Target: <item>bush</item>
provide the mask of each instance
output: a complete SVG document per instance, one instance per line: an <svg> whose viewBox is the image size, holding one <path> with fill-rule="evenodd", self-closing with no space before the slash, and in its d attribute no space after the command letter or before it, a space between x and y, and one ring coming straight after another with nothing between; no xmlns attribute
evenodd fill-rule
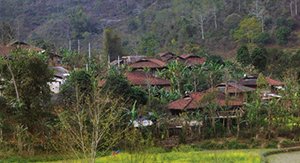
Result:
<svg viewBox="0 0 300 163"><path fill-rule="evenodd" d="M227 142L226 143L225 141L224 146L226 146L227 149L245 149L249 148L248 145L244 144L245 143L240 143L236 140L232 140Z"/></svg>
<svg viewBox="0 0 300 163"><path fill-rule="evenodd" d="M264 71L266 66L267 60L266 55L267 57L267 52L265 48L255 48L252 53L251 55L252 63L255 67L256 68L261 71Z"/></svg>
<svg viewBox="0 0 300 163"><path fill-rule="evenodd" d="M249 52L248 47L244 45L242 46L238 49L236 58L238 62L239 62L243 65L246 66L250 64L251 64L251 60L252 60L250 55Z"/></svg>
<svg viewBox="0 0 300 163"><path fill-rule="evenodd" d="M288 36L289 37L291 33L291 29L287 27L283 26L281 28L280 26L277 30L276 28L275 34L277 41L278 44L282 45L287 44L288 40Z"/></svg>
<svg viewBox="0 0 300 163"><path fill-rule="evenodd" d="M263 45L270 43L271 39L270 34L266 32L263 32L258 35L257 36L254 40L254 42L258 44Z"/></svg>

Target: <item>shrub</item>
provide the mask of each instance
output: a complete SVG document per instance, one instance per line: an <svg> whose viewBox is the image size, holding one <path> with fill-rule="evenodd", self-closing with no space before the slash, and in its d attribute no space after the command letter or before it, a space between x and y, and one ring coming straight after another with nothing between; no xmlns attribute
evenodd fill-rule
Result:
<svg viewBox="0 0 300 163"><path fill-rule="evenodd" d="M254 40L255 43L262 45L270 43L271 39L270 34L266 32L261 32L263 33L258 34L256 38Z"/></svg>
<svg viewBox="0 0 300 163"><path fill-rule="evenodd" d="M246 66L250 64L251 63L251 59L248 48L248 47L244 45L242 46L238 49L236 58L238 62L239 62L243 65Z"/></svg>
<svg viewBox="0 0 300 163"><path fill-rule="evenodd" d="M245 143L240 143L236 140L232 140L227 142L226 143L225 141L224 146L226 146L227 149L245 149L249 148L248 145L244 144Z"/></svg>
<svg viewBox="0 0 300 163"><path fill-rule="evenodd" d="M287 44L288 40L288 36L289 37L291 33L291 29L287 27L283 26L281 28L280 26L277 30L276 28L275 34L277 41L278 44L282 45Z"/></svg>

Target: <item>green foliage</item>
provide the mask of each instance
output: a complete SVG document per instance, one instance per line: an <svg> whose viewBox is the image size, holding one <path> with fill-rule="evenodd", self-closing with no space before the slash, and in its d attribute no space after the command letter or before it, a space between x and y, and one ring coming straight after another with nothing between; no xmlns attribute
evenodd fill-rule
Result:
<svg viewBox="0 0 300 163"><path fill-rule="evenodd" d="M69 105L76 101L78 95L83 96L79 98L83 100L84 100L89 97L93 91L93 82L92 78L90 74L84 70L78 70L72 72L66 81L62 86L60 94L61 98L62 99L64 104Z"/></svg>
<svg viewBox="0 0 300 163"><path fill-rule="evenodd" d="M277 28L275 32L275 34L278 44L282 45L287 44L288 40L289 35L290 37L291 31L289 27L282 26L282 27Z"/></svg>
<svg viewBox="0 0 300 163"><path fill-rule="evenodd" d="M157 38L154 34L148 34L150 35L143 36L141 39L139 46L139 53L147 56L152 56L157 53L158 48L160 47L159 42Z"/></svg>
<svg viewBox="0 0 300 163"><path fill-rule="evenodd" d="M248 17L250 18L245 18L239 23L239 27L235 31L233 35L233 36L237 41L242 42L249 43L253 43L257 35L261 33L261 25L259 21L254 17Z"/></svg>
<svg viewBox="0 0 300 163"><path fill-rule="evenodd" d="M267 81L265 77L262 73L260 73L257 79L257 87L260 89L267 89L268 87L269 86Z"/></svg>
<svg viewBox="0 0 300 163"><path fill-rule="evenodd" d="M236 57L237 61L241 63L242 65L246 66L250 64L251 64L252 60L252 59L249 52L248 47L245 45L243 45L238 49Z"/></svg>
<svg viewBox="0 0 300 163"><path fill-rule="evenodd" d="M77 39L82 39L89 33L96 33L98 32L90 17L87 16L83 9L84 8L75 8L77 9L73 10L69 16L70 23L72 32L72 38Z"/></svg>
<svg viewBox="0 0 300 163"><path fill-rule="evenodd" d="M103 33L104 37L103 45L104 49L104 58L102 58L106 61L108 61L108 57L111 61L118 59L118 56L121 57L123 56L123 53L121 39L116 33L114 33L112 29L105 29Z"/></svg>
<svg viewBox="0 0 300 163"><path fill-rule="evenodd" d="M19 50L12 53L11 60L6 60L2 62L2 67L1 76L5 79L3 95L8 101L9 106L12 110L11 118L15 118L15 121L26 126L32 131L36 129L46 129L44 128L39 128L44 124L42 124L49 112L50 90L48 84L48 83L52 81L53 75L49 69L46 61L41 59L41 54L31 53L24 51Z"/></svg>
<svg viewBox="0 0 300 163"><path fill-rule="evenodd" d="M263 33L258 34L254 40L255 43L260 45L264 45L270 43L271 42L271 38L270 34L266 32L261 32Z"/></svg>
<svg viewBox="0 0 300 163"><path fill-rule="evenodd" d="M109 73L109 74L106 79L105 85L103 87L102 91L107 92L105 93L111 94L115 97L117 97L121 98L126 101L129 101L129 103L134 103L134 101L137 101L138 104L144 104L147 102L147 98L146 93L139 88L135 87L131 87L129 83L125 77L117 70L111 70Z"/></svg>
<svg viewBox="0 0 300 163"><path fill-rule="evenodd" d="M242 18L239 14L235 13L233 13L229 15L225 18L224 23L225 27L228 29L233 29L237 28Z"/></svg>
<svg viewBox="0 0 300 163"><path fill-rule="evenodd" d="M215 63L221 65L225 64L223 58L221 56L217 55L209 55L207 58L207 62L210 62Z"/></svg>
<svg viewBox="0 0 300 163"><path fill-rule="evenodd" d="M267 52L265 48L260 48L258 47L254 49L251 55L252 63L258 70L263 71L264 71L266 66L267 60L266 55L267 57Z"/></svg>
<svg viewBox="0 0 300 163"><path fill-rule="evenodd" d="M79 68L83 67L83 66L85 62L86 64L85 59L83 56L76 52L67 50L66 49L62 49L64 50L61 50L61 53L63 57L62 59L62 63L67 66L71 69L75 68Z"/></svg>

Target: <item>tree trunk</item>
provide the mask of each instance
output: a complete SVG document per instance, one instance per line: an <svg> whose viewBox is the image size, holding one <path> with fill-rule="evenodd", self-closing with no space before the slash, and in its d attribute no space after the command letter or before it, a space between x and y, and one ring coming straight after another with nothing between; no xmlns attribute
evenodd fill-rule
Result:
<svg viewBox="0 0 300 163"><path fill-rule="evenodd" d="M262 14L261 19L261 24L262 32L264 32L264 16Z"/></svg>
<svg viewBox="0 0 300 163"><path fill-rule="evenodd" d="M204 33L204 19L202 15L200 15L200 21L201 25L200 23L201 27L201 37L204 41L205 38Z"/></svg>
<svg viewBox="0 0 300 163"><path fill-rule="evenodd" d="M217 18L217 9L215 5L214 8L214 21L215 29L218 29Z"/></svg>
<svg viewBox="0 0 300 163"><path fill-rule="evenodd" d="M295 0L294 4L295 2L295 15L298 15L298 0Z"/></svg>
<svg viewBox="0 0 300 163"><path fill-rule="evenodd" d="M291 1L290 4L290 10L291 16L295 15L293 13L293 1Z"/></svg>
<svg viewBox="0 0 300 163"><path fill-rule="evenodd" d="M14 87L16 95L17 101L18 102L20 102L20 99L18 90L16 82L15 77L11 68L11 65L8 63L7 62L8 69L11 75Z"/></svg>

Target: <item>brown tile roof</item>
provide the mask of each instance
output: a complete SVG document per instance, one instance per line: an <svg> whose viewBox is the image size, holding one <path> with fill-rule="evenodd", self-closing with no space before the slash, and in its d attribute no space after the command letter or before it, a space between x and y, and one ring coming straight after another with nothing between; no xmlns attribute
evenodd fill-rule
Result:
<svg viewBox="0 0 300 163"><path fill-rule="evenodd" d="M172 102L168 104L167 108L171 110L190 110L199 109L201 106L202 98L212 92L207 91L205 92L198 92L192 93L189 95L185 97ZM217 93L216 96L213 101L218 105L222 107L227 106L241 106L243 105L243 101L241 98L237 97L228 97L230 98L226 99L224 93L219 92L215 92Z"/></svg>
<svg viewBox="0 0 300 163"><path fill-rule="evenodd" d="M182 98L172 102L168 104L167 108L169 109L176 110L195 109L199 108L199 104L203 96L203 93L199 92L194 92L196 93L191 93L191 94Z"/></svg>
<svg viewBox="0 0 300 163"><path fill-rule="evenodd" d="M181 55L178 57L185 61L186 64L190 66L199 65L204 64L206 62L206 58L197 56L198 55L188 54L185 54Z"/></svg>
<svg viewBox="0 0 300 163"><path fill-rule="evenodd" d="M165 52L161 53L157 54L157 55L162 61L166 62L176 59L176 55L174 53L168 52Z"/></svg>
<svg viewBox="0 0 300 163"><path fill-rule="evenodd" d="M144 58L146 59L142 59L136 62L129 65L129 67L136 69L139 69L148 68L152 69L159 68L157 69L164 68L166 67L166 63L160 60L153 58Z"/></svg>
<svg viewBox="0 0 300 163"><path fill-rule="evenodd" d="M248 87L244 86L244 85L234 82L228 82L228 87L227 89L228 93L242 93L255 91L255 89ZM218 85L217 84L217 88L220 90L218 91L225 92L226 87L226 83L222 83Z"/></svg>
<svg viewBox="0 0 300 163"><path fill-rule="evenodd" d="M170 82L167 80L153 76L152 74L146 73L142 71L135 71L131 72L127 72L125 75L130 83L130 84L140 86L145 86L149 85L154 86L170 86Z"/></svg>
<svg viewBox="0 0 300 163"><path fill-rule="evenodd" d="M30 45L24 42L16 41L14 42L13 42L7 45L0 45L0 55L3 56L7 56L13 51L19 48L24 49L29 51L40 52L44 51L43 49L36 47Z"/></svg>
<svg viewBox="0 0 300 163"><path fill-rule="evenodd" d="M269 85L274 86L282 86L285 84L283 82L275 80L269 77L266 77L266 79Z"/></svg>
<svg viewBox="0 0 300 163"><path fill-rule="evenodd" d="M11 51L11 48L7 46L3 45L0 45L0 56L4 56L4 57L8 56Z"/></svg>

